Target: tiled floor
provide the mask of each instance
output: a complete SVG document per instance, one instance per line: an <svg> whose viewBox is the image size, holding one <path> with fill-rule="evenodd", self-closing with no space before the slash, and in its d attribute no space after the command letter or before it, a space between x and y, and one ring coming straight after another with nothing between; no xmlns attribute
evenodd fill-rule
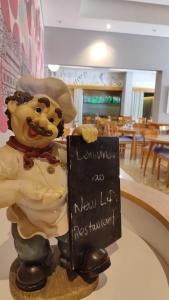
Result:
<svg viewBox="0 0 169 300"><path fill-rule="evenodd" d="M140 155L137 156L139 157L135 160L132 159L131 161L129 158L129 153L126 153L124 160L122 157L120 160L120 167L129 175L136 181L150 186L163 192L169 194L169 188L166 187L165 178L166 180L166 168L161 168L160 180L157 180L157 171L156 169L153 175L151 172L152 162L150 159L146 173L146 176L143 176L143 169L141 169L140 164L141 166L140 159Z"/></svg>

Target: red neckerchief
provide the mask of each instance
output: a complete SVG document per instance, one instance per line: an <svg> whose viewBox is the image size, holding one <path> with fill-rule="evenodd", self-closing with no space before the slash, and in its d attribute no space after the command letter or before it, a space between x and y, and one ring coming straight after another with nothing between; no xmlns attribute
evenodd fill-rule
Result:
<svg viewBox="0 0 169 300"><path fill-rule="evenodd" d="M54 143L48 144L50 145L42 149L41 148L37 148L29 147L18 142L14 136L10 136L9 141L6 143L11 147L19 151L24 153L23 160L23 164L25 169L29 169L33 167L34 163L33 159L36 158L43 158L47 159L50 164L55 164L60 162L60 160L57 160L55 156L52 155L52 151L53 149Z"/></svg>

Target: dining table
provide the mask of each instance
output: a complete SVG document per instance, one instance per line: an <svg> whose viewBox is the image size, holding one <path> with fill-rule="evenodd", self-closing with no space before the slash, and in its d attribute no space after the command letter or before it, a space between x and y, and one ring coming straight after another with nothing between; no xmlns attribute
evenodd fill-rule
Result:
<svg viewBox="0 0 169 300"><path fill-rule="evenodd" d="M160 134L156 136L149 136L148 139L150 142L149 147L146 158L144 168L144 174L143 172L144 176L145 176L148 163L151 153L153 149L154 145L158 145L169 146L169 135L164 135Z"/></svg>

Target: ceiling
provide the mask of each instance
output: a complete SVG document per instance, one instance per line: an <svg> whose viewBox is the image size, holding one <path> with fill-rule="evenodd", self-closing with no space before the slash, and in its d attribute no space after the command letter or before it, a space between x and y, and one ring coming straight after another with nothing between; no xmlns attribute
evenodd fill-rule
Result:
<svg viewBox="0 0 169 300"><path fill-rule="evenodd" d="M134 1L132 2L148 3L154 4L167 5L168 7L169 3L169 0L125 0L129 2L130 2Z"/></svg>
<svg viewBox="0 0 169 300"><path fill-rule="evenodd" d="M44 23L45 26L88 30L135 34L154 36L169 37L169 0L41 0ZM109 28L107 28L107 24L109 24Z"/></svg>

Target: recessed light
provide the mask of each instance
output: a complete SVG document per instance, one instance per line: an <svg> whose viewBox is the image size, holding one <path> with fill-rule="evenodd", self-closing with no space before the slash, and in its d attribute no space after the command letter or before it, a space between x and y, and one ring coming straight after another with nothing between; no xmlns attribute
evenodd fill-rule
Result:
<svg viewBox="0 0 169 300"><path fill-rule="evenodd" d="M104 42L100 41L101 42L97 42L92 45L91 50L91 57L94 61L98 61L105 58L108 54L108 48L106 44Z"/></svg>
<svg viewBox="0 0 169 300"><path fill-rule="evenodd" d="M106 26L107 30L110 30L111 28L111 24L107 24Z"/></svg>

